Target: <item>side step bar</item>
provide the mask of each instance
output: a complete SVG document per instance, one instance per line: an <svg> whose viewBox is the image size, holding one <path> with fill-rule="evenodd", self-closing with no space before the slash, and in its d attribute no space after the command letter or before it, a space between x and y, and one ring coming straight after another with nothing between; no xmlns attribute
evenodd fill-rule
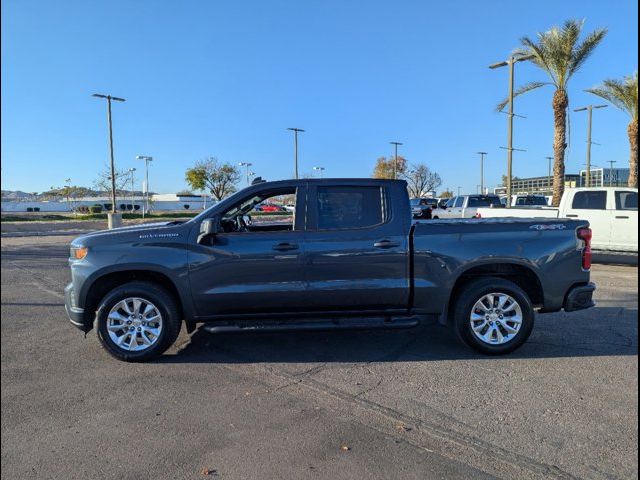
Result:
<svg viewBox="0 0 640 480"><path fill-rule="evenodd" d="M213 323L204 325L204 330L212 334L223 333L254 332L279 332L323 330L370 329L398 329L415 327L419 324L420 320L418 316L410 317L373 317L351 318L323 319L303 321L298 320L286 321L273 321L255 322L257 321L238 322L223 324Z"/></svg>

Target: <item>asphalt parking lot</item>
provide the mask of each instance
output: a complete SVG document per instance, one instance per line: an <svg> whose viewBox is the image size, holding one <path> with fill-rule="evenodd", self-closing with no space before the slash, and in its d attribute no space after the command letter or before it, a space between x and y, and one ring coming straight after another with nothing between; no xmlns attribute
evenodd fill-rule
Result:
<svg viewBox="0 0 640 480"><path fill-rule="evenodd" d="M398 331L210 335L200 329L190 336L183 331L179 340L160 360L150 364L123 364L105 355L92 332L86 338L66 322L61 291L68 281L68 236L2 238L2 357L2 478L72 479L105 478L129 479L158 478L280 479L401 478L562 478L616 479L638 478L638 326L637 266L595 265L598 307L588 311L539 316L531 339L521 350L502 358L481 357L459 345L444 327L434 324Z"/></svg>

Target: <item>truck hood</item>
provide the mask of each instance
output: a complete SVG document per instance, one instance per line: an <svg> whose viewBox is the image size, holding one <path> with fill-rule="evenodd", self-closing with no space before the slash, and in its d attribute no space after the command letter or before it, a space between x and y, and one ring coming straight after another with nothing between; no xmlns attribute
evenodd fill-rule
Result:
<svg viewBox="0 0 640 480"><path fill-rule="evenodd" d="M185 222L171 221L159 222L121 227L110 230L102 230L85 234L74 239L70 244L77 245L88 246L106 243L117 243L123 241L154 239L178 237L184 237L186 232L189 228Z"/></svg>

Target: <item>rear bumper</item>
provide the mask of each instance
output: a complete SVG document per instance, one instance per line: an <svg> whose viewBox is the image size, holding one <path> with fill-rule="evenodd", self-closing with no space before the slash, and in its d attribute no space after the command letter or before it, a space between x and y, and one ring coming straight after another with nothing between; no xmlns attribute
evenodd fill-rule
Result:
<svg viewBox="0 0 640 480"><path fill-rule="evenodd" d="M73 299L73 284L71 283L64 288L65 302L65 309L70 322L76 327L82 331L86 331L85 318L84 313L85 313L83 308L75 307Z"/></svg>
<svg viewBox="0 0 640 480"><path fill-rule="evenodd" d="M575 286L569 291L566 297L564 305L564 311L569 312L590 308L596 305L593 299L593 293L597 286L593 283L586 284L588 285Z"/></svg>

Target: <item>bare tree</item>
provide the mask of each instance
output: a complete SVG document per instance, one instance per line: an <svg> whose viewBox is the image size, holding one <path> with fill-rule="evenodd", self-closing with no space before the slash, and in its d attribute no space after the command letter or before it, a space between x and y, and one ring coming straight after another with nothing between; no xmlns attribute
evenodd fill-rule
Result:
<svg viewBox="0 0 640 480"><path fill-rule="evenodd" d="M442 180L439 174L430 170L425 164L418 164L416 165L412 165L402 176L407 182L407 186L409 193L412 198L419 198L430 192L434 191L442 185Z"/></svg>
<svg viewBox="0 0 640 480"><path fill-rule="evenodd" d="M111 173L110 168L105 166L93 183L94 187L98 190L105 192L111 192ZM127 170L117 170L115 174L116 194L124 192L126 187L130 181L130 176Z"/></svg>

